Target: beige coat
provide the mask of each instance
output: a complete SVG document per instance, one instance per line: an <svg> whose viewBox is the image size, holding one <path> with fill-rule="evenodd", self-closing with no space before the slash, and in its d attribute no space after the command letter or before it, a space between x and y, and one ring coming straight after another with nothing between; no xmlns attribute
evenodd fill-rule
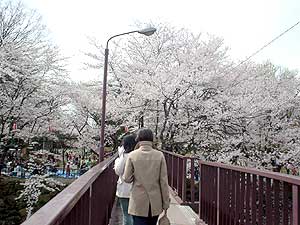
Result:
<svg viewBox="0 0 300 225"><path fill-rule="evenodd" d="M128 213L132 215L147 217L149 210L149 204L151 204L151 210L152 216L156 216L160 214L164 209L168 209L170 202L169 195L167 171L166 162L163 153L152 148L152 142L144 141L139 142L139 148L133 152L129 153L126 163L123 178L127 183L133 182L133 186L132 188L129 202Z"/></svg>

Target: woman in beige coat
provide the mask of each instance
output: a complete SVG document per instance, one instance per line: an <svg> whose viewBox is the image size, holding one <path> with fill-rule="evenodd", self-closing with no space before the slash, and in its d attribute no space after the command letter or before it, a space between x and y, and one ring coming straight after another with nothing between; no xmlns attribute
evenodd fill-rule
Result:
<svg viewBox="0 0 300 225"><path fill-rule="evenodd" d="M133 182L129 203L128 213L133 216L133 225L156 225L158 217L164 209L164 214L168 208L170 203L168 186L168 182L166 162L163 153L152 148L153 140L153 132L149 129L139 129L137 136L137 140L139 148L129 154L126 163L123 178L125 182Z"/></svg>

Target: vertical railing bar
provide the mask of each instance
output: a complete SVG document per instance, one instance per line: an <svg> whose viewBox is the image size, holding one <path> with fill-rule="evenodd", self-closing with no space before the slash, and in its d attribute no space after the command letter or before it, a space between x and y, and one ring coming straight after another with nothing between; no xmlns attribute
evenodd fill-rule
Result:
<svg viewBox="0 0 300 225"><path fill-rule="evenodd" d="M213 167L211 166L209 166L208 169L210 176L209 174L210 179L209 182L210 182L209 187L210 193L209 191L210 195L209 193L210 200L209 198L210 206L210 223L213 224L214 224L214 203L213 205L214 201L214 180Z"/></svg>
<svg viewBox="0 0 300 225"><path fill-rule="evenodd" d="M230 207L229 214L229 224L232 225L233 213L234 209L233 211L233 188L232 184L233 180L233 172L234 172L233 170L229 170L229 181L228 185L229 191L229 203L230 201L229 206Z"/></svg>
<svg viewBox="0 0 300 225"><path fill-rule="evenodd" d="M227 225L232 225L231 222L231 184L230 186L231 182L231 173L232 171L228 169L227 172L228 172L227 187L227 200L228 204L227 211L227 217L226 221Z"/></svg>
<svg viewBox="0 0 300 225"><path fill-rule="evenodd" d="M246 225L250 224L250 211L251 195L251 191L250 193L251 187L251 178L249 173L247 173L246 184L247 184L246 187L246 202L245 200L246 206Z"/></svg>
<svg viewBox="0 0 300 225"><path fill-rule="evenodd" d="M178 177L177 175L178 184L177 189L178 187L178 195L182 200L182 172L183 170L181 160L182 162L182 158L179 158L178 156Z"/></svg>
<svg viewBox="0 0 300 225"><path fill-rule="evenodd" d="M208 193L209 199L208 198L209 205L209 209L208 213L209 212L208 216L209 216L208 224L213 224L213 218L212 220L213 212L213 201L212 199L213 195L212 191L213 192L212 188L213 186L213 177L211 168L213 167L209 166L208 165L207 169L209 176L207 176L211 179L208 180L208 191L209 189Z"/></svg>
<svg viewBox="0 0 300 225"><path fill-rule="evenodd" d="M217 220L217 189L217 171L217 167L211 167L211 174L213 179L212 180L212 201L212 224L216 224Z"/></svg>
<svg viewBox="0 0 300 225"><path fill-rule="evenodd" d="M64 219L64 224L67 225L72 225L71 221L70 223L71 219L70 214L71 216L70 212L69 215L68 213Z"/></svg>
<svg viewBox="0 0 300 225"><path fill-rule="evenodd" d="M225 186L224 177L225 179L224 170L225 169L219 168L220 173L219 178L220 178L219 189L219 224L223 225L224 223L224 204L225 200L224 197L224 191L226 191ZM223 190L221 193L220 188L221 186Z"/></svg>
<svg viewBox="0 0 300 225"><path fill-rule="evenodd" d="M229 192L228 187L228 181L229 177L228 176L229 174L228 169L223 169L223 175L225 176L224 181L224 190L225 188L224 194L224 198L223 198L226 203L227 206L225 208L224 206L223 216L223 220L225 225L229 224L228 223L228 215L229 217L228 213L229 209L228 210L228 201L229 203L228 198L229 200L228 195ZM225 206L225 204L223 205Z"/></svg>
<svg viewBox="0 0 300 225"><path fill-rule="evenodd" d="M79 202L79 207L80 205L79 209L80 213L79 220L78 220L80 225L85 223L83 222L84 220L84 213L83 208L85 207L83 207L85 199L85 193L81 198Z"/></svg>
<svg viewBox="0 0 300 225"><path fill-rule="evenodd" d="M89 215L88 213L89 217L88 215L89 221L89 225L91 225L92 213L92 209L91 211L92 205L92 196L93 198L92 193L92 185L90 185L89 191L90 189L89 198L89 213L88 211Z"/></svg>
<svg viewBox="0 0 300 225"><path fill-rule="evenodd" d="M113 196L113 191L114 193L113 187L110 191L110 195L108 199L109 200L107 206L108 204L108 216L107 223L108 225L111 216L112 204L112 200L111 196ZM111 167L109 171L110 173L108 181L110 187L111 186L112 188L113 181L114 171L113 173L113 168Z"/></svg>
<svg viewBox="0 0 300 225"><path fill-rule="evenodd" d="M245 198L246 200L245 195L245 176L246 174L242 172L241 175L241 197L240 199L241 203L240 208L241 206L241 213L240 217L241 223L243 225L245 225Z"/></svg>
<svg viewBox="0 0 300 225"><path fill-rule="evenodd" d="M170 182L170 171L169 158L169 154L165 152L164 153L164 154L166 162L167 169L168 181L168 185Z"/></svg>
<svg viewBox="0 0 300 225"><path fill-rule="evenodd" d="M267 224L272 224L272 204L271 193L272 195L271 190L272 190L271 187L271 180L270 178L266 178L266 218Z"/></svg>
<svg viewBox="0 0 300 225"><path fill-rule="evenodd" d="M283 224L288 224L288 212L289 210L288 193L289 195L288 190L288 183L284 182L283 183Z"/></svg>
<svg viewBox="0 0 300 225"><path fill-rule="evenodd" d="M194 169L195 163L194 158L191 158L191 186L190 184L191 192L191 202L192 206L194 206L195 198L194 182L195 168Z"/></svg>
<svg viewBox="0 0 300 225"><path fill-rule="evenodd" d="M228 205L227 209L228 207L227 223L228 225L232 225L231 219L232 205L231 207L232 202L231 195L231 184L232 174L232 170L228 170L228 177L227 188L228 194L227 199Z"/></svg>
<svg viewBox="0 0 300 225"><path fill-rule="evenodd" d="M233 212L233 216L232 220L234 225L236 225L237 209L236 205L237 201L236 194L236 187L237 177L237 173L236 171L232 171L232 196Z"/></svg>
<svg viewBox="0 0 300 225"><path fill-rule="evenodd" d="M292 188L292 203L293 201L292 211L293 217L292 215L293 220L292 225L298 225L300 224L298 212L299 210L299 189L298 191L299 187L297 185L293 185Z"/></svg>
<svg viewBox="0 0 300 225"><path fill-rule="evenodd" d="M240 203L241 195L240 197L241 193L241 174L238 170L236 173L236 224L240 224L240 214L241 210Z"/></svg>
<svg viewBox="0 0 300 225"><path fill-rule="evenodd" d="M172 155L168 153L167 155L168 159L168 176L169 180L168 181L170 186L172 186Z"/></svg>
<svg viewBox="0 0 300 225"><path fill-rule="evenodd" d="M216 217L215 213L217 208L216 207L216 203L215 199L216 191L214 188L216 187L217 179L216 181L217 174L213 173L215 172L214 167L210 166L210 175L211 179L210 186L211 193L210 196L211 208L210 212L211 210L210 218L211 216L211 224L215 224L216 222Z"/></svg>
<svg viewBox="0 0 300 225"><path fill-rule="evenodd" d="M252 177L253 178L252 181L252 209L251 208L252 216L252 225L256 225L257 215L257 209L256 198L257 190L256 192L257 184L257 175L253 174Z"/></svg>
<svg viewBox="0 0 300 225"><path fill-rule="evenodd" d="M211 195L212 187L211 183L212 179L210 168L212 167L209 166L205 166L205 169L207 173L207 177L208 177L210 178L206 180L207 185L206 189L207 201L208 204L207 209L207 214L208 220L207 220L208 222L206 223L211 224L212 224L211 218L212 212L212 206Z"/></svg>
<svg viewBox="0 0 300 225"><path fill-rule="evenodd" d="M226 223L226 210L227 206L226 202L227 204L226 194L227 190L226 183L227 178L226 175L226 169L220 168L221 169L221 173L222 189L221 196L222 196L221 200L220 204L221 202L220 208L221 206L221 225L225 225Z"/></svg>
<svg viewBox="0 0 300 225"><path fill-rule="evenodd" d="M76 225L74 224L75 220L74 216L76 212L75 213L75 209L76 203L75 205L69 213L68 216L70 218L69 222L70 220L70 225L74 225L72 224Z"/></svg>
<svg viewBox="0 0 300 225"><path fill-rule="evenodd" d="M201 204L201 216L200 218L204 221L206 222L206 206L207 196L203 193L206 193L206 185L207 185L205 181L206 181L206 174L204 169L205 165L201 164L201 179L200 183L201 187L201 199L202 197Z"/></svg>
<svg viewBox="0 0 300 225"><path fill-rule="evenodd" d="M174 156L174 189L178 194L178 191L177 187L178 181L177 177L178 175L178 165L177 161L178 157L176 156Z"/></svg>
<svg viewBox="0 0 300 225"><path fill-rule="evenodd" d="M179 189L180 181L179 183L180 177L180 159L181 158L177 157L177 186L176 187L178 195L179 195Z"/></svg>
<svg viewBox="0 0 300 225"><path fill-rule="evenodd" d="M80 215L81 217L79 207L80 206L80 202L82 199L81 197L77 203L76 202L75 209L75 222L74 220L75 224L76 225L80 225L79 223Z"/></svg>
<svg viewBox="0 0 300 225"><path fill-rule="evenodd" d="M183 179L182 186L183 184L182 189L182 199L185 204L186 200L186 173L187 161L185 157L183 160Z"/></svg>
<svg viewBox="0 0 300 225"><path fill-rule="evenodd" d="M174 188L174 157L175 156L171 155L171 173L172 171L171 176L171 187Z"/></svg>
<svg viewBox="0 0 300 225"><path fill-rule="evenodd" d="M264 186L263 177L261 176L259 176L259 194L258 192L259 196L258 213L258 225L263 225L263 202L264 190Z"/></svg>
<svg viewBox="0 0 300 225"><path fill-rule="evenodd" d="M208 218L209 211L208 209L209 205L208 200L209 202L208 193L208 186L209 188L208 179L208 174L207 167L206 165L202 165L202 169L203 175L202 174L203 180L202 178L203 187L202 191L203 193L202 198L203 196L204 203L202 208L203 212L203 217L206 223L207 221L208 223L209 216Z"/></svg>
<svg viewBox="0 0 300 225"><path fill-rule="evenodd" d="M89 188L85 194L84 201L84 207L83 209L87 208L88 210L89 208L90 194L90 190ZM84 215L84 219L82 224L86 224L89 223L89 210L86 211L85 209Z"/></svg>
<svg viewBox="0 0 300 225"><path fill-rule="evenodd" d="M280 217L280 212L279 210L280 206L279 197L280 193L279 182L278 180L274 180L274 200L275 198L274 207L274 214L275 220L274 218L275 223L279 223Z"/></svg>
<svg viewBox="0 0 300 225"><path fill-rule="evenodd" d="M201 187L203 182L201 181L203 180L202 177L201 164L200 160L198 160L199 170L199 211L198 215L199 213L199 218L201 218L201 207L202 201L201 203L202 199L201 195L202 193L202 189Z"/></svg>
<svg viewBox="0 0 300 225"><path fill-rule="evenodd" d="M221 168L217 167L217 218L216 225L219 225L220 223L220 169Z"/></svg>
<svg viewBox="0 0 300 225"><path fill-rule="evenodd" d="M80 214L79 218L78 219L78 223L79 225L83 224L84 219L84 215L83 208L85 198L85 194L84 194L81 199L80 202L79 208Z"/></svg>

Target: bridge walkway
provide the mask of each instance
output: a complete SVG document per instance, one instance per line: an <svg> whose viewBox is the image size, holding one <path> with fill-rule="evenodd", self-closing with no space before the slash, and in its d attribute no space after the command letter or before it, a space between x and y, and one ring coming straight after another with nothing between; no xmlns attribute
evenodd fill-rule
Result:
<svg viewBox="0 0 300 225"><path fill-rule="evenodd" d="M171 223L171 225L207 225L202 221L201 221L196 213L188 206L180 205L180 200L178 201L175 193L171 191L170 197L171 201L170 207L167 212L167 215ZM117 200L117 198L114 205L114 206L112 210L112 215L110 220L109 225L122 225L122 213L121 208Z"/></svg>

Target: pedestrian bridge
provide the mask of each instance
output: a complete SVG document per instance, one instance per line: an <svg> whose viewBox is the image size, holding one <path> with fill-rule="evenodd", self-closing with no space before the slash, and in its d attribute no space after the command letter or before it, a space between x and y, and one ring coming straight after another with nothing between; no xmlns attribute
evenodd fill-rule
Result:
<svg viewBox="0 0 300 225"><path fill-rule="evenodd" d="M172 204L168 213L172 224L185 225L195 224L220 225L300 225L299 215L300 187L300 178L288 175L254 169L202 161L194 157L188 157L169 152L163 151L167 161L169 184L171 191ZM112 166L117 155L114 155L94 167L80 177L56 196L21 225L113 225L120 224L120 217L115 199L115 190L117 179Z"/></svg>

